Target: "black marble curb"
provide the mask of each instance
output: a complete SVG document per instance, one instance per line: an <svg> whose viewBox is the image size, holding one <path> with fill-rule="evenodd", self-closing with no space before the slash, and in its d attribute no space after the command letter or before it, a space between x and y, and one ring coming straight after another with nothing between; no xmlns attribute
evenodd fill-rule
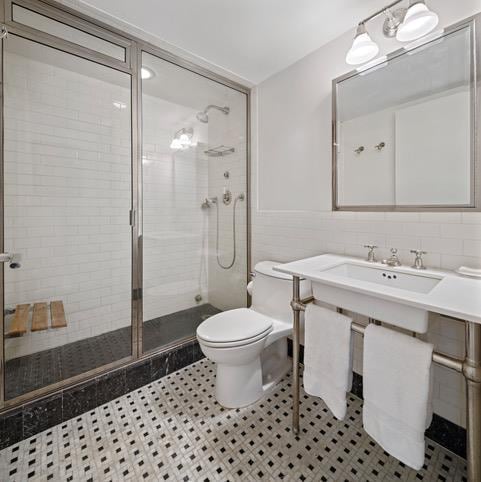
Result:
<svg viewBox="0 0 481 482"><path fill-rule="evenodd" d="M143 359L137 363L126 367L117 369L75 386L55 393L43 398L23 405L0 415L0 450L95 408L151 382L204 358L197 341L192 341L162 353Z"/></svg>
<svg viewBox="0 0 481 482"><path fill-rule="evenodd" d="M466 429L436 414L433 414L433 419L431 424L425 433L426 437L462 458L466 459ZM353 371L353 381L351 393L363 400L363 377L359 374ZM289 356L292 356L292 341L288 339L288 350ZM300 362L303 363L304 355L304 347L300 346Z"/></svg>

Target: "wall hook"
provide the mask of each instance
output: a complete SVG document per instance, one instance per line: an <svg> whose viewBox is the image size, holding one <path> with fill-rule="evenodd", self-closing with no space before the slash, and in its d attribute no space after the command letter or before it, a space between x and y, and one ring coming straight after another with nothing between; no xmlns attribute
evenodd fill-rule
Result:
<svg viewBox="0 0 481 482"><path fill-rule="evenodd" d="M380 151L386 146L385 142L380 142L380 143L374 146L374 148L378 150L379 151Z"/></svg>
<svg viewBox="0 0 481 482"><path fill-rule="evenodd" d="M360 146L353 151L357 154L358 154L362 153L365 149L365 147L364 146Z"/></svg>

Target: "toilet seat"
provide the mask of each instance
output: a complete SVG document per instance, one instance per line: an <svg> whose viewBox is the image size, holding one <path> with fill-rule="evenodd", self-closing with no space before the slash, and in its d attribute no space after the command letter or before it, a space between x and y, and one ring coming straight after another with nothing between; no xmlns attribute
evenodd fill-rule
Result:
<svg viewBox="0 0 481 482"><path fill-rule="evenodd" d="M256 342L269 334L273 328L273 320L267 316L261 314L246 308L240 308L217 314L204 321L197 329L197 337L207 346L225 348L245 345Z"/></svg>

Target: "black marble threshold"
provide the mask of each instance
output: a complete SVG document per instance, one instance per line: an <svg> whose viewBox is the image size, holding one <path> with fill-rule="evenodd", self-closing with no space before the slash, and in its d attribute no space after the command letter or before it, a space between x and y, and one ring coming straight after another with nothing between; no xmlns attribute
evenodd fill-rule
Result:
<svg viewBox="0 0 481 482"><path fill-rule="evenodd" d="M167 351L145 358L134 364L100 375L93 379L42 398L25 404L0 415L0 449L35 435L53 426L71 419L136 389L204 358L197 341L191 341Z"/></svg>
<svg viewBox="0 0 481 482"><path fill-rule="evenodd" d="M426 430L425 435L427 438L437 443L443 447L457 455L466 459L466 429L436 414L433 414L433 419L430 427ZM363 400L363 377L359 374L353 371L353 383L351 393ZM304 347L300 346L300 362L303 363L304 357ZM288 350L289 356L292 356L292 341L288 339Z"/></svg>

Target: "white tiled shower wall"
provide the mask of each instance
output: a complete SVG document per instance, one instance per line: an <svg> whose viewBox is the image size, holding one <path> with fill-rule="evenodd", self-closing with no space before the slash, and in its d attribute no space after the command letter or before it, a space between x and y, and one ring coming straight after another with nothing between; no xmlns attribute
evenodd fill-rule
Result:
<svg viewBox="0 0 481 482"><path fill-rule="evenodd" d="M208 163L203 151L203 140L208 136L208 126L195 120L196 111L152 96L143 96L143 254L144 277L143 319L146 321L196 305L195 296L200 294L204 302L208 302L207 268L208 236L208 213L201 208L202 201L208 194ZM183 127L194 127L194 143L201 143L184 151L173 151L170 146L174 133Z"/></svg>
<svg viewBox="0 0 481 482"><path fill-rule="evenodd" d="M288 68L268 79L254 89L253 103L252 218L252 263L266 259L288 261L330 252L365 257L366 251L362 246L367 243L379 245L378 258L387 257L390 247L398 247L402 263L408 265L413 262L409 249L420 248L427 250L426 265L453 270L461 265L481 268L481 213L433 213L331 212L331 81L349 70L344 62L345 54L352 42L352 32L348 32ZM460 425L465 425L465 389L462 375L434 366L434 408L436 413ZM430 323L428 338L439 350L455 356L464 354L464 329L461 323L434 316ZM469 1L456 5L446 0L439 0L435 5L443 27L479 11L479 2ZM356 335L354 367L356 371L362 372L362 340ZM399 48L395 41L386 41L379 35L375 39L387 51ZM381 31L381 25L372 26L373 35ZM374 171L365 175L377 176Z"/></svg>
<svg viewBox="0 0 481 482"><path fill-rule="evenodd" d="M234 199L241 193L246 193L246 96L234 91L226 93L223 105L229 106L230 112L227 116L213 110L209 117L209 147L216 147L222 145L235 148L234 153L221 157L208 157L209 196L218 196L219 222L219 258L222 265L229 266L233 259L233 229ZM209 217L209 302L218 308L224 310L246 306L247 298L246 288L247 270L247 238L246 234L247 200L245 196L243 201L239 200L235 208L235 215L236 257L234 265L229 269L223 269L218 265L216 251L216 207L211 208L208 213ZM224 187L231 191L233 198L229 205L224 205L222 198ZM228 172L228 179L223 175Z"/></svg>
<svg viewBox="0 0 481 482"><path fill-rule="evenodd" d="M131 260L131 242L129 212L131 200L130 177L130 108L115 108L113 101L130 105L129 81L123 81L121 86L11 53L6 52L5 116L5 250L22 254L22 268L15 270L5 268L5 307L14 307L18 303L30 303L59 299L64 302L68 324L67 328L26 334L20 338L6 339L6 359L16 357L92 336L130 324Z"/></svg>
<svg viewBox="0 0 481 482"><path fill-rule="evenodd" d="M130 208L130 92L125 88L46 63L7 52L5 111L6 125L5 186L6 250L22 254L22 268L17 270L6 269L6 306L63 299L68 322L67 328L26 334L6 341L7 359L40 351L110 331L130 324L130 232L128 212ZM148 95L143 97L143 163L144 321L197 305L194 297L200 293L203 302L209 302L210 292L216 306L226 308L245 306L246 254L246 200L237 206L237 259L233 269L224 272L215 262L215 210L200 209L203 199L209 195L221 197L224 184L236 195L246 190L245 97L237 92L226 93L225 101L232 109L228 117L213 110L206 125L195 119L196 110ZM220 241L222 262L228 260L232 253L231 225L233 204L225 206L220 202ZM174 133L182 127L194 127L194 142L199 145L185 151L171 151L170 144ZM231 145L237 150L231 157L208 158L203 150L220 144ZM115 108L114 102L122 102L122 108ZM222 174L231 172L227 181Z"/></svg>

